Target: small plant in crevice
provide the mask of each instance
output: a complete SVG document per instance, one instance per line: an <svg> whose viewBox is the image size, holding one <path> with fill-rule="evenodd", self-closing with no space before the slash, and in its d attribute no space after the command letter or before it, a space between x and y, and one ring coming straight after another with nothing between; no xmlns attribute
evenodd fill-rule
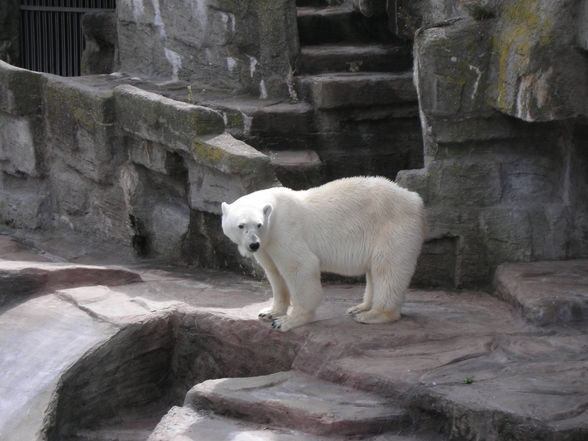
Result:
<svg viewBox="0 0 588 441"><path fill-rule="evenodd" d="M473 384L474 380L474 376L468 376L470 377L466 377L463 381L464 384Z"/></svg>

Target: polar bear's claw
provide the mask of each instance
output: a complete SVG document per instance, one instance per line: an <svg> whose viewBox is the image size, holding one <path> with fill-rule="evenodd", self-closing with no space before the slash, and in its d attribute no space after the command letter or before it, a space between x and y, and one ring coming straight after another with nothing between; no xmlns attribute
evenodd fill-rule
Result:
<svg viewBox="0 0 588 441"><path fill-rule="evenodd" d="M366 311L370 309L370 306L363 303L360 304L349 308L348 308L346 312L349 315L353 316L359 313Z"/></svg>
<svg viewBox="0 0 588 441"><path fill-rule="evenodd" d="M260 311L257 317L261 320L272 321L286 314L281 312L269 309L267 310L263 309L265 310Z"/></svg>

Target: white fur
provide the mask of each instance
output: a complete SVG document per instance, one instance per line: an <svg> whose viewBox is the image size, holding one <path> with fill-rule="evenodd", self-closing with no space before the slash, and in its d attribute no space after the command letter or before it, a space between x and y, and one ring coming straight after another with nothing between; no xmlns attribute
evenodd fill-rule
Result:
<svg viewBox="0 0 588 441"><path fill-rule="evenodd" d="M418 194L409 191L382 177L357 177L340 179L312 189L300 191L279 187L258 191L242 197L231 204L222 203L222 227L225 234L236 244L243 255L255 258L264 269L273 291L273 306L260 312L260 318L273 320L273 325L284 332L312 321L322 296L320 272L330 272L348 276L366 275L366 287L362 303L348 310L355 320L364 323L380 323L399 319L401 305L413 274L424 237L425 224L423 203ZM249 247L251 243L259 243L259 249L252 253ZM293 308L287 313L290 304Z"/></svg>

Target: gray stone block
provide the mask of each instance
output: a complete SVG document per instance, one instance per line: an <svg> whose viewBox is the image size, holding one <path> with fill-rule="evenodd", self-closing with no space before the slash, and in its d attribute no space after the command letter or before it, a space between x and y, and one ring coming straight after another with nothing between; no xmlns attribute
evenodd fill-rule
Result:
<svg viewBox="0 0 588 441"><path fill-rule="evenodd" d="M21 177L12 176L4 173L0 173L0 223L16 228L34 230L45 226L47 221L47 206L49 202L49 190L45 182L41 180L25 176Z"/></svg>
<svg viewBox="0 0 588 441"><path fill-rule="evenodd" d="M403 73L330 73L304 77L299 80L303 97L310 100L317 109L330 109L350 107L364 107L389 105L416 102L417 97L413 82L412 71Z"/></svg>
<svg viewBox="0 0 588 441"><path fill-rule="evenodd" d="M503 194L501 171L499 164L473 159L459 159L437 160L429 166L428 170L431 192L429 199L430 203L436 205L467 207L493 206L500 202Z"/></svg>
<svg viewBox="0 0 588 441"><path fill-rule="evenodd" d="M443 24L423 30L417 34L415 41L415 74L421 110L428 116L444 116L459 115L459 120L468 114L488 113L490 109L486 102L486 86L488 79L488 57L491 41L487 23L475 21L469 17L451 22L451 25Z"/></svg>
<svg viewBox="0 0 588 441"><path fill-rule="evenodd" d="M162 256L169 258L173 256L181 257L181 248L189 228L190 220L190 210L188 206L184 204L162 201L152 207L150 230L152 230L152 246L155 253Z"/></svg>
<svg viewBox="0 0 588 441"><path fill-rule="evenodd" d="M92 181L82 175L76 170L71 168L61 161L57 161L52 166L51 173L48 179L48 184L50 185L54 209L62 215L69 216L84 216L88 214L90 209L91 199L96 200L92 197L94 192L94 186Z"/></svg>
<svg viewBox="0 0 588 441"><path fill-rule="evenodd" d="M157 94L145 91L129 85L115 87L114 92L117 122L123 130L140 138L168 146L170 149L179 150L189 153L195 140L199 136L222 133L224 129L224 123L221 115L217 112L208 108L176 101Z"/></svg>
<svg viewBox="0 0 588 441"><path fill-rule="evenodd" d="M191 2L183 1L172 4L168 2L149 3L123 2L117 7L118 21L118 38L122 71L146 76L188 81L209 88L251 93L260 97L288 96L286 79L294 64L294 59L298 53L298 43L296 21L296 4L288 0L236 2L228 0L205 0L195 5ZM136 35L145 35L139 40Z"/></svg>
<svg viewBox="0 0 588 441"><path fill-rule="evenodd" d="M227 175L205 165L194 164L189 167L189 180L190 186L189 199L191 208L215 214L221 214L220 206L222 202L226 202L231 203L248 192L238 176Z"/></svg>
<svg viewBox="0 0 588 441"><path fill-rule="evenodd" d="M14 117L8 114L0 116L0 168L4 171L13 174L26 174L32 176L39 176L38 156L35 149L33 128L35 123L28 118L22 117Z"/></svg>
<svg viewBox="0 0 588 441"><path fill-rule="evenodd" d="M15 67L0 60L0 109L4 112L19 116L40 115L42 110L43 90L47 78L42 74Z"/></svg>
<svg viewBox="0 0 588 441"><path fill-rule="evenodd" d="M85 176L99 183L108 183L112 178L116 166L122 159L113 144L115 115L113 95L110 89L89 86L73 79L51 76L47 82L46 105L47 143L48 148L70 166Z"/></svg>
<svg viewBox="0 0 588 441"><path fill-rule="evenodd" d="M519 308L524 318L534 324L542 326L567 324L572 325L581 325L588 322L588 293L586 289L588 282L588 260L571 260L556 262L539 262L501 265L497 270L494 281L497 296L513 304Z"/></svg>
<svg viewBox="0 0 588 441"><path fill-rule="evenodd" d="M158 173L167 174L166 160L169 152L165 147L165 146L151 141L131 136L126 136L126 145L128 149L129 160L136 164L138 164Z"/></svg>
<svg viewBox="0 0 588 441"><path fill-rule="evenodd" d="M502 262L509 261L528 261L531 259L533 250L533 232L528 210L524 208L511 207L495 207L489 208L480 213L479 222L479 232L481 241L485 244L489 259L495 265Z"/></svg>

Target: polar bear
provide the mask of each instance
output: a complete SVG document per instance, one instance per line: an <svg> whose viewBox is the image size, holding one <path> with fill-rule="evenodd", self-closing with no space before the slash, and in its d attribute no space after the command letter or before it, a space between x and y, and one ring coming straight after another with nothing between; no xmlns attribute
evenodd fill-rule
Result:
<svg viewBox="0 0 588 441"><path fill-rule="evenodd" d="M366 285L362 303L346 311L357 321L363 323L380 323L398 320L402 303L414 271L424 238L425 222L423 202L418 194L405 189L384 177L355 177L336 180L315 188L301 191L278 187L257 191L242 197L231 204L222 203L222 229L226 236L235 243L243 256L252 257L262 266L273 290L273 305L258 314L261 319L271 320L274 328L285 331L311 322L322 297L321 272L329 272L347 276L366 275Z"/></svg>

